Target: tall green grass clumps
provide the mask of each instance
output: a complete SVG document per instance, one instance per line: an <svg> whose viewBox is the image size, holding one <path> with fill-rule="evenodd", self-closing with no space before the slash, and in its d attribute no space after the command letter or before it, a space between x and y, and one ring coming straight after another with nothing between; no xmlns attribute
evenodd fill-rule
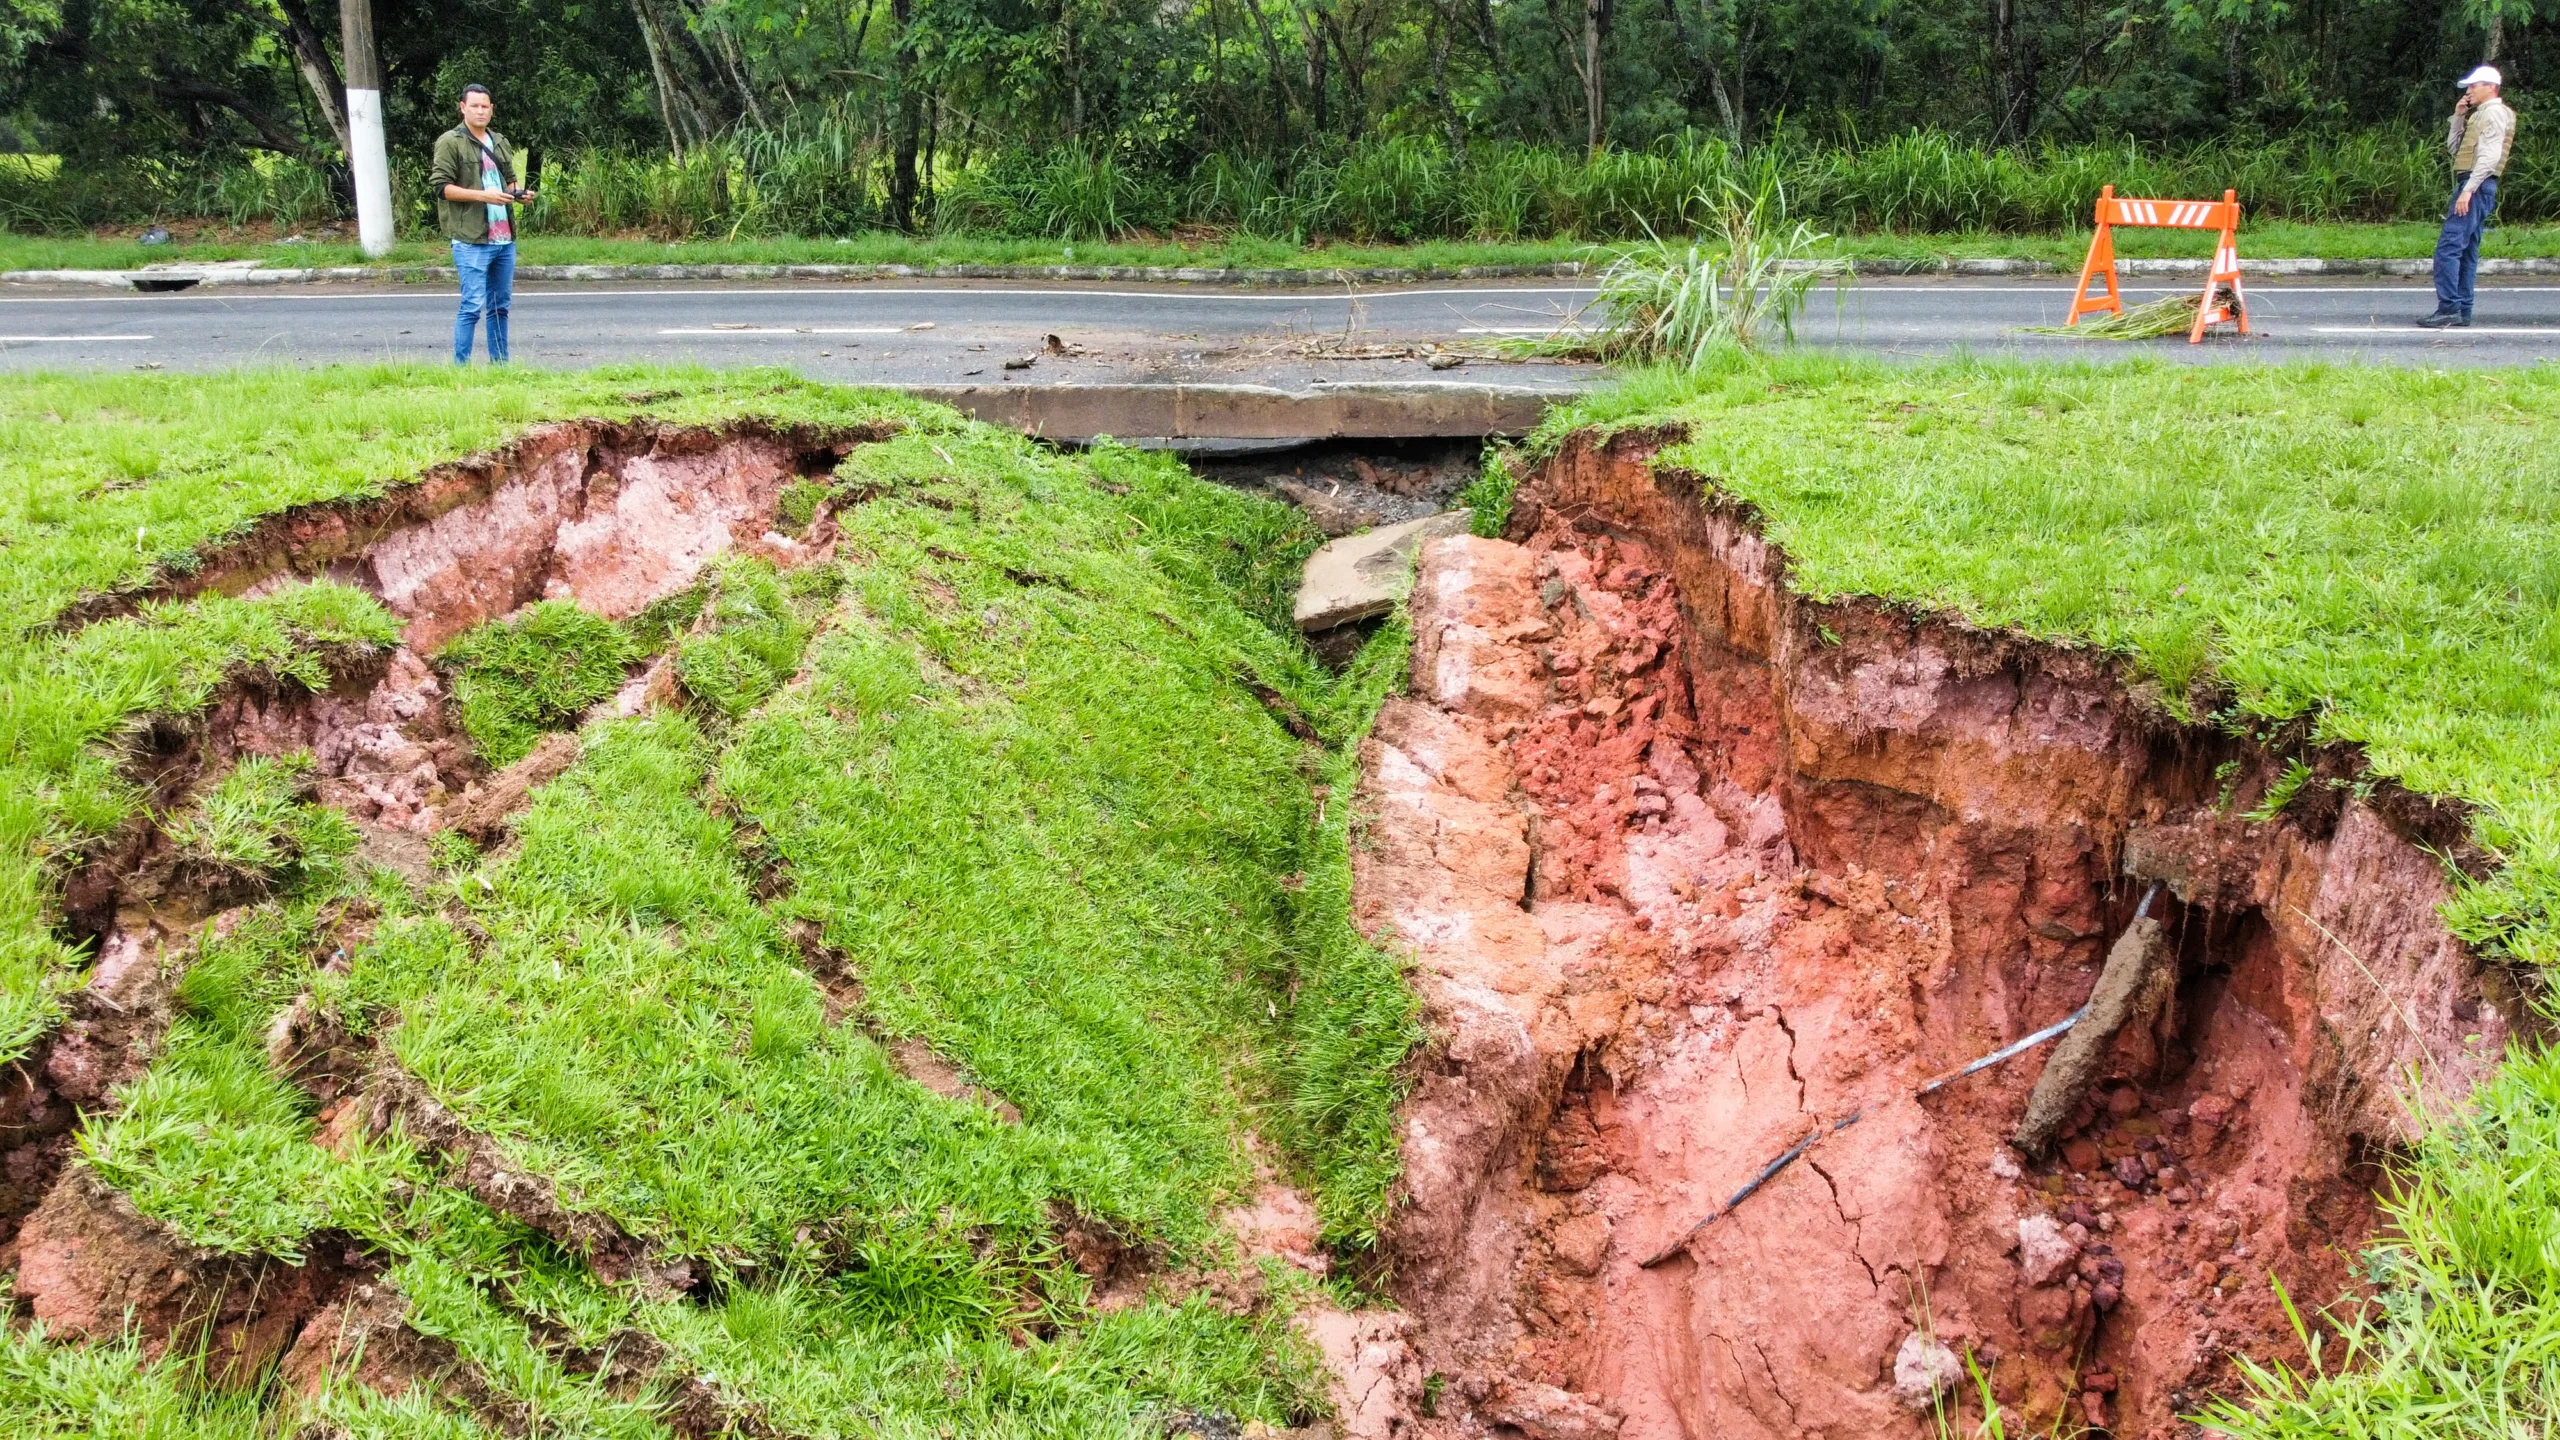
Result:
<svg viewBox="0 0 2560 1440"><path fill-rule="evenodd" d="M436 659L449 676L458 718L484 760L499 767L524 757L543 733L570 728L589 707L610 696L623 684L626 668L641 657L637 645L620 626L583 610L571 600L538 601L512 619L488 622L456 637Z"/></svg>
<svg viewBox="0 0 2560 1440"><path fill-rule="evenodd" d="M1586 341L1579 333L1562 333L1543 346L1593 350L1605 359L1701 368L1722 349L1759 347L1778 334L1792 341L1795 319L1820 281L1846 273L1839 263L1810 258L1823 237L1802 221L1788 222L1785 191L1766 182L1753 192L1729 184L1719 203L1720 248L1654 238L1610 260L1601 273L1593 306L1606 316L1602 330Z"/></svg>
<svg viewBox="0 0 2560 1440"><path fill-rule="evenodd" d="M2560 1051L2514 1053L2497 1077L2473 1097L2470 1113L2424 1139L2383 1204L2390 1221L2365 1258L2368 1295L2342 1302L2324 1314L2302 1315L2285 1297L2309 1358L2303 1367L2243 1363L2252 1393L2247 1402L2221 1400L2204 1419L2208 1428L2239 1440L2306 1440L2342 1435L2436 1437L2482 1440L2546 1433L2560 1416L2560 1254L2550 1242L2550 1220L2560 1203Z"/></svg>

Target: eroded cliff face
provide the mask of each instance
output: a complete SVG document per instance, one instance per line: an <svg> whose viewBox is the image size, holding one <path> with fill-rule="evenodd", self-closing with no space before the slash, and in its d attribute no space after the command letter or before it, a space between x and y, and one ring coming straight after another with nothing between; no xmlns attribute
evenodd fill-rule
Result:
<svg viewBox="0 0 2560 1440"><path fill-rule="evenodd" d="M1574 444L1521 489L1510 540L1444 539L1425 548L1413 604L1412 694L1388 705L1364 751L1355 908L1364 931L1411 954L1435 1036L1405 1118L1406 1189L1389 1243L1424 1383L1366 1431L1583 1437L1914 1436L1981 1417L1968 1354L2016 1421L2161 1436L2233 1376L2227 1357L2296 1351L2267 1276L2314 1304L2336 1296L2374 1219L2371 1161L2489 1073L2509 1040L2512 995L2440 926L2446 880L2419 842L2459 843L2461 817L2385 788L2373 804L2321 786L2268 824L2238 820L2276 767L2255 746L2178 725L2099 659L1863 605L1815 605L1786 591L1783 560L1741 516L1704 507L1695 477L1657 474L1645 439ZM2088 998L2105 951L2156 879L2182 982L2158 1025L2123 1037L2054 1156L2020 1156L2006 1144L2042 1063L2041 1049L1915 1100L1919 1084L2067 1016ZM1677 1244L1770 1160L1816 1129L1827 1133L1748 1201Z"/></svg>

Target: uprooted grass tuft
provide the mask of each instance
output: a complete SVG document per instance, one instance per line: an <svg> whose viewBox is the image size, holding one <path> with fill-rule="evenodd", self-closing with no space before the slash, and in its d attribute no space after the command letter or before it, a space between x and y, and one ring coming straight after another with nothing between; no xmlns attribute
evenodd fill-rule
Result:
<svg viewBox="0 0 2560 1440"><path fill-rule="evenodd" d="M438 654L437 663L449 673L457 716L484 761L502 767L526 756L543 733L572 727L585 710L616 692L640 650L623 628L583 610L569 600L546 600L532 605L513 618L485 623L457 637Z"/></svg>
<svg viewBox="0 0 2560 1440"><path fill-rule="evenodd" d="M802 612L810 602L830 601L842 578L832 567L812 567L787 578L764 561L741 558L722 562L707 577L696 624L704 632L684 638L677 652L676 672L686 691L728 718L737 719L773 693L793 672L814 626Z"/></svg>
<svg viewBox="0 0 2560 1440"><path fill-rule="evenodd" d="M2163 338L2190 333L2200 307L2196 300L2172 295L2066 326L2026 327L2033 332L2079 338L2125 341ZM2228 286L2219 286L2218 299L2237 313L2243 302Z"/></svg>
<svg viewBox="0 0 2560 1440"><path fill-rule="evenodd" d="M312 801L311 756L300 753L278 757L248 755L166 826L166 834L183 863L217 885L227 881L263 885L311 878L355 848L357 836L341 813Z"/></svg>

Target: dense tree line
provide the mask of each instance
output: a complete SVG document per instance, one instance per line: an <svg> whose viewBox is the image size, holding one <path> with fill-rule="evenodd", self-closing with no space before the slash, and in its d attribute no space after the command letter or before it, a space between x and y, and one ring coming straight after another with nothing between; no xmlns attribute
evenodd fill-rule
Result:
<svg viewBox="0 0 2560 1440"><path fill-rule="evenodd" d="M2451 101L2453 75L2487 55L2505 64L2526 111L2552 28L2530 0L1857 0L439 0L375 0L395 156L419 153L452 118L451 97L470 79L498 90L502 128L542 159L585 151L678 156L746 136L799 138L876 174L891 218L916 215L941 175L992 156L1071 150L1150 176L1193 177L1209 156L1288 168L1402 136L1463 162L1472 148L1526 142L1568 149L1642 147L1674 134L1717 136L1744 150L1781 133L1851 145L1921 126L1992 146L2119 137L2166 144L2429 122ZM63 154L67 178L108 187L271 152L329 171L343 152L336 0L0 0L0 111L28 147Z"/></svg>

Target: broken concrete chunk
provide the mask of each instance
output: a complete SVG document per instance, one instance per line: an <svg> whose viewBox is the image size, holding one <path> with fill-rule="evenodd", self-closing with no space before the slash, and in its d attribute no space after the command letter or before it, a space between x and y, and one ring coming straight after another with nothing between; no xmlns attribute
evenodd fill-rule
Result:
<svg viewBox="0 0 2560 1440"><path fill-rule="evenodd" d="M2013 1142L2024 1155L2039 1156L2051 1148L2108 1058L2114 1038L2132 1021L2138 1030L2148 1025L2174 989L2177 976L2176 956L2164 945L2161 923L2150 915L2138 915L2112 948L2082 1019L2056 1046L2034 1088Z"/></svg>
<svg viewBox="0 0 2560 1440"><path fill-rule="evenodd" d="M1332 541L1309 556L1293 614L1301 632L1319 632L1388 612L1410 589L1414 551L1427 539L1466 532L1472 511L1454 510Z"/></svg>

